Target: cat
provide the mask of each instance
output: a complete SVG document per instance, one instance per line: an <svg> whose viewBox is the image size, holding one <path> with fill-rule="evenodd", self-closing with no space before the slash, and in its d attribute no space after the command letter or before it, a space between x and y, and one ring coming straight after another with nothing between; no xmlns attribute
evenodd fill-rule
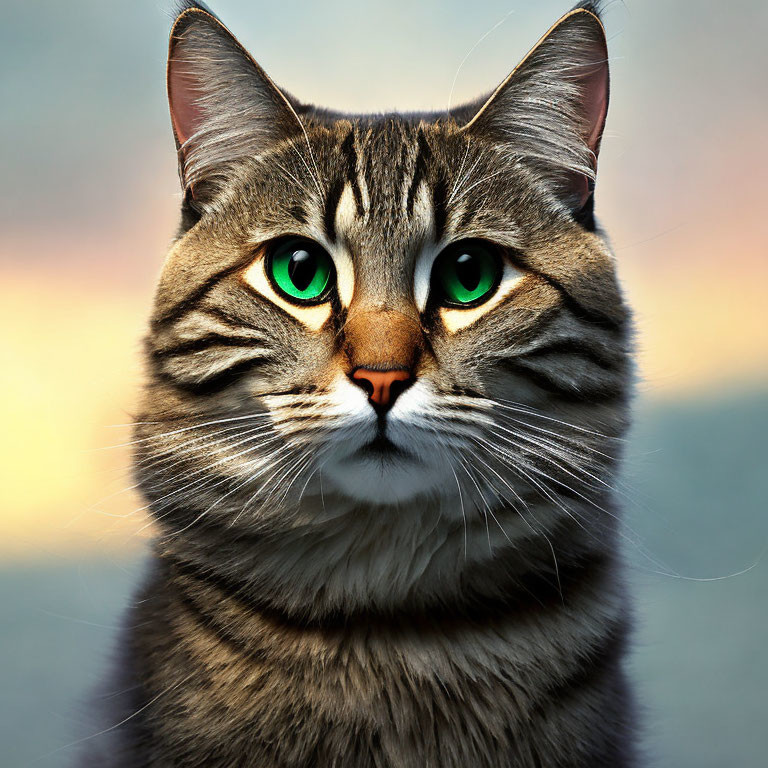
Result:
<svg viewBox="0 0 768 768"><path fill-rule="evenodd" d="M624 768L636 765L634 699L623 665L632 615L618 552L618 509L613 488L628 422L633 379L631 316L620 291L609 245L594 216L594 181L609 97L607 44L597 5L583 2L560 19L491 95L447 112L359 116L307 106L277 87L207 6L185 1L171 30L167 84L183 194L180 230L163 267L146 342L147 379L136 424L135 474L158 527L146 577L128 614L100 735L90 738L79 765L334 768Z"/></svg>

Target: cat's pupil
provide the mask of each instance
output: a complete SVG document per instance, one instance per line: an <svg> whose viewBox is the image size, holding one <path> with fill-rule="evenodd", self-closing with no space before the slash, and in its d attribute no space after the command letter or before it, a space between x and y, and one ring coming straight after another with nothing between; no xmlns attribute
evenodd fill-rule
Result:
<svg viewBox="0 0 768 768"><path fill-rule="evenodd" d="M482 276L480 266L477 259L471 254L467 253L461 255L456 259L455 266L456 277L467 292L474 292L479 286Z"/></svg>
<svg viewBox="0 0 768 768"><path fill-rule="evenodd" d="M288 267L288 274L293 284L298 291L304 291L308 288L316 274L317 270L317 261L308 251L301 249L297 249L292 253Z"/></svg>

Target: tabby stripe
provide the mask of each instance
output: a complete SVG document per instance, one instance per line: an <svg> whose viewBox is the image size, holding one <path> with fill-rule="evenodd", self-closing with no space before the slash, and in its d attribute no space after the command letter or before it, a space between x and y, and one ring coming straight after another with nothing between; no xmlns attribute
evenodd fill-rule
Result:
<svg viewBox="0 0 768 768"><path fill-rule="evenodd" d="M434 239L439 242L444 234L447 221L447 206L448 186L445 174L441 173L436 182L432 191L434 220L435 232Z"/></svg>
<svg viewBox="0 0 768 768"><path fill-rule="evenodd" d="M548 691L552 700L559 706L563 706L563 698L577 694L587 688L603 685L606 676L615 670L623 655L629 634L630 624L625 615L608 623L603 634L587 649L575 648L573 654L579 657L580 663L570 676L549 686Z"/></svg>
<svg viewBox="0 0 768 768"><path fill-rule="evenodd" d="M499 364L512 373L527 379L543 390L558 396L563 400L571 402L598 402L616 399L622 394L623 388L618 382L603 382L602 386L597 386L592 382L579 382L579 388L572 384L564 384L549 374L545 370L531 367L522 360L502 359Z"/></svg>
<svg viewBox="0 0 768 768"><path fill-rule="evenodd" d="M243 319L233 315L223 308L219 306L202 306L197 309L203 315L220 321L230 327L232 331L236 332L243 329L249 329L247 325L243 323Z"/></svg>
<svg viewBox="0 0 768 768"><path fill-rule="evenodd" d="M597 366L606 370L615 370L620 361L604 351L586 344L583 340L566 338L546 342L528 351L520 353L516 356L521 359L534 359L544 357L553 354L573 355L587 360Z"/></svg>
<svg viewBox="0 0 768 768"><path fill-rule="evenodd" d="M342 179L335 179L332 184L327 194L324 211L324 225L326 233L330 242L335 244L337 235L335 222L338 205L343 191L344 184Z"/></svg>
<svg viewBox="0 0 768 768"><path fill-rule="evenodd" d="M252 253L248 253L235 263L211 276L188 296L152 322L152 329L158 330L179 319L220 282L231 275L242 269L253 261L254 257Z"/></svg>
<svg viewBox="0 0 768 768"><path fill-rule="evenodd" d="M517 252L516 257L525 268L545 281L559 292L565 305L577 318L612 331L622 331L625 326L625 319L618 320L600 311L585 306L571 295L567 289L556 278L538 270L529 263L524 254Z"/></svg>
<svg viewBox="0 0 768 768"><path fill-rule="evenodd" d="M299 205L294 205L289 209L289 213L300 223L305 224L308 222L308 217L307 213L303 207Z"/></svg>
<svg viewBox="0 0 768 768"><path fill-rule="evenodd" d="M218 334L211 334L183 342L171 347L153 350L151 354L156 360L162 360L176 356L204 351L212 347L235 348L241 348L254 347L263 342L261 338L233 336L225 336Z"/></svg>
<svg viewBox="0 0 768 768"><path fill-rule="evenodd" d="M193 596L183 589L178 579L169 579L175 586L177 600L187 611L195 617L197 623L216 637L219 642L237 655L246 657L261 664L265 662L268 657L266 651L257 649L252 646L246 647L238 637L231 631L229 627L215 620L208 611L203 608Z"/></svg>
<svg viewBox="0 0 768 768"><path fill-rule="evenodd" d="M507 586L494 596L467 594L466 598L451 605L443 603L409 609L395 609L388 611L368 610L357 608L351 611L336 610L319 617L308 616L305 612L291 613L269 601L257 597L247 582L213 572L208 568L170 554L163 555L179 573L192 578L215 590L217 599L226 598L238 602L243 609L260 615L274 623L293 628L330 630L351 629L355 624L378 625L382 627L417 626L426 633L438 627L442 631L506 619L517 620L522 613L529 611L539 613L543 610L559 611L564 603L576 599L581 587L589 584L594 577L603 573L610 562L606 553L585 550L579 558L569 561L559 558L559 576L539 572L506 576ZM224 522L206 518L198 521L199 529L229 530ZM498 568L497 563L487 566Z"/></svg>
<svg viewBox="0 0 768 768"><path fill-rule="evenodd" d="M357 158L354 146L354 128L348 134L340 148L344 159L344 177L335 179L327 195L324 212L324 227L330 242L335 243L337 236L335 220L339 203L346 182L350 184L354 199L357 215L362 217L363 213L362 192L358 183L357 170Z"/></svg>
<svg viewBox="0 0 768 768"><path fill-rule="evenodd" d="M346 160L346 179L350 183L356 207L357 215L361 218L364 213L362 193L359 183L357 171L357 155L355 147L355 131L353 127L350 131L342 143L340 149Z"/></svg>
<svg viewBox="0 0 768 768"><path fill-rule="evenodd" d="M273 362L273 358L258 356L237 362L226 368L199 380L192 381L184 380L180 377L160 368L159 362L155 362L153 371L156 378L190 394L201 396L214 394L232 385L245 373L263 365Z"/></svg>
<svg viewBox="0 0 768 768"><path fill-rule="evenodd" d="M416 192L419 186L426 175L426 167L427 163L431 157L431 150L421 127L418 132L418 150L415 162L415 168L412 181L408 191L406 207L408 214L412 216Z"/></svg>
<svg viewBox="0 0 768 768"><path fill-rule="evenodd" d="M476 210L471 206L467 206L463 212L460 219L458 223L458 229L461 230L468 228L469 224L471 223L475 216Z"/></svg>
<svg viewBox="0 0 768 768"><path fill-rule="evenodd" d="M529 342L539 338L563 317L563 308L559 305L552 305L546 307L542 307L536 317L531 320L525 319L532 324L524 331L524 336L520 337L520 330L515 328L510 335L502 335L505 349L521 343L520 339ZM512 290L488 311L486 317L503 317L504 313L510 308L514 311L518 299L516 291Z"/></svg>

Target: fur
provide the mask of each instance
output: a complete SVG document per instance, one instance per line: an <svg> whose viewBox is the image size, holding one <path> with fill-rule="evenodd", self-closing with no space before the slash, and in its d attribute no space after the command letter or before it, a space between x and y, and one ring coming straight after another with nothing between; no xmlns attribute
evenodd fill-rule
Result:
<svg viewBox="0 0 768 768"><path fill-rule="evenodd" d="M631 623L617 552L619 510L613 489L628 421L632 378L631 319L619 288L608 243L591 218L596 163L608 95L604 34L594 5L588 3L565 16L492 96L445 114L357 116L304 106L279 90L208 9L186 1L173 27L167 78L184 195L181 231L163 267L146 342L147 378L136 428L135 474L158 527L145 582L128 614L100 736L89 739L80 765L114 768L253 765L262 768L629 768L634 765L634 706L621 663ZM333 259L335 286L324 300L305 306L281 294L267 275L271 251L286 234L310 239ZM433 273L446 246L464 241L485 243L502 263L492 297L467 309L440 302ZM386 412L373 406L354 371L406 370L410 379Z"/></svg>

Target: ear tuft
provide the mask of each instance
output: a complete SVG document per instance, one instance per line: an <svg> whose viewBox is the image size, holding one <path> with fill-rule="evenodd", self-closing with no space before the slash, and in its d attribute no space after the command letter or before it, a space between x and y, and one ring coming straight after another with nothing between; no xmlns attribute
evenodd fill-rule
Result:
<svg viewBox="0 0 768 768"><path fill-rule="evenodd" d="M188 10L201 10L220 21L214 12L209 7L206 3L195 0L176 0L174 7L173 17L178 18L183 13Z"/></svg>
<svg viewBox="0 0 768 768"><path fill-rule="evenodd" d="M597 160L609 102L609 77L607 45L603 26L598 15L598 3L588 2L576 7L557 22L483 105L463 130L508 146L512 154L532 166L564 203L575 212L585 207L591 196L597 168Z"/></svg>
<svg viewBox="0 0 768 768"><path fill-rule="evenodd" d="M183 0L170 35L167 75L167 86L171 119L179 157L180 177L186 194L198 210L203 210L226 179L228 169L238 160L260 154L278 142L301 130L300 120L285 96L220 21L204 4Z"/></svg>

